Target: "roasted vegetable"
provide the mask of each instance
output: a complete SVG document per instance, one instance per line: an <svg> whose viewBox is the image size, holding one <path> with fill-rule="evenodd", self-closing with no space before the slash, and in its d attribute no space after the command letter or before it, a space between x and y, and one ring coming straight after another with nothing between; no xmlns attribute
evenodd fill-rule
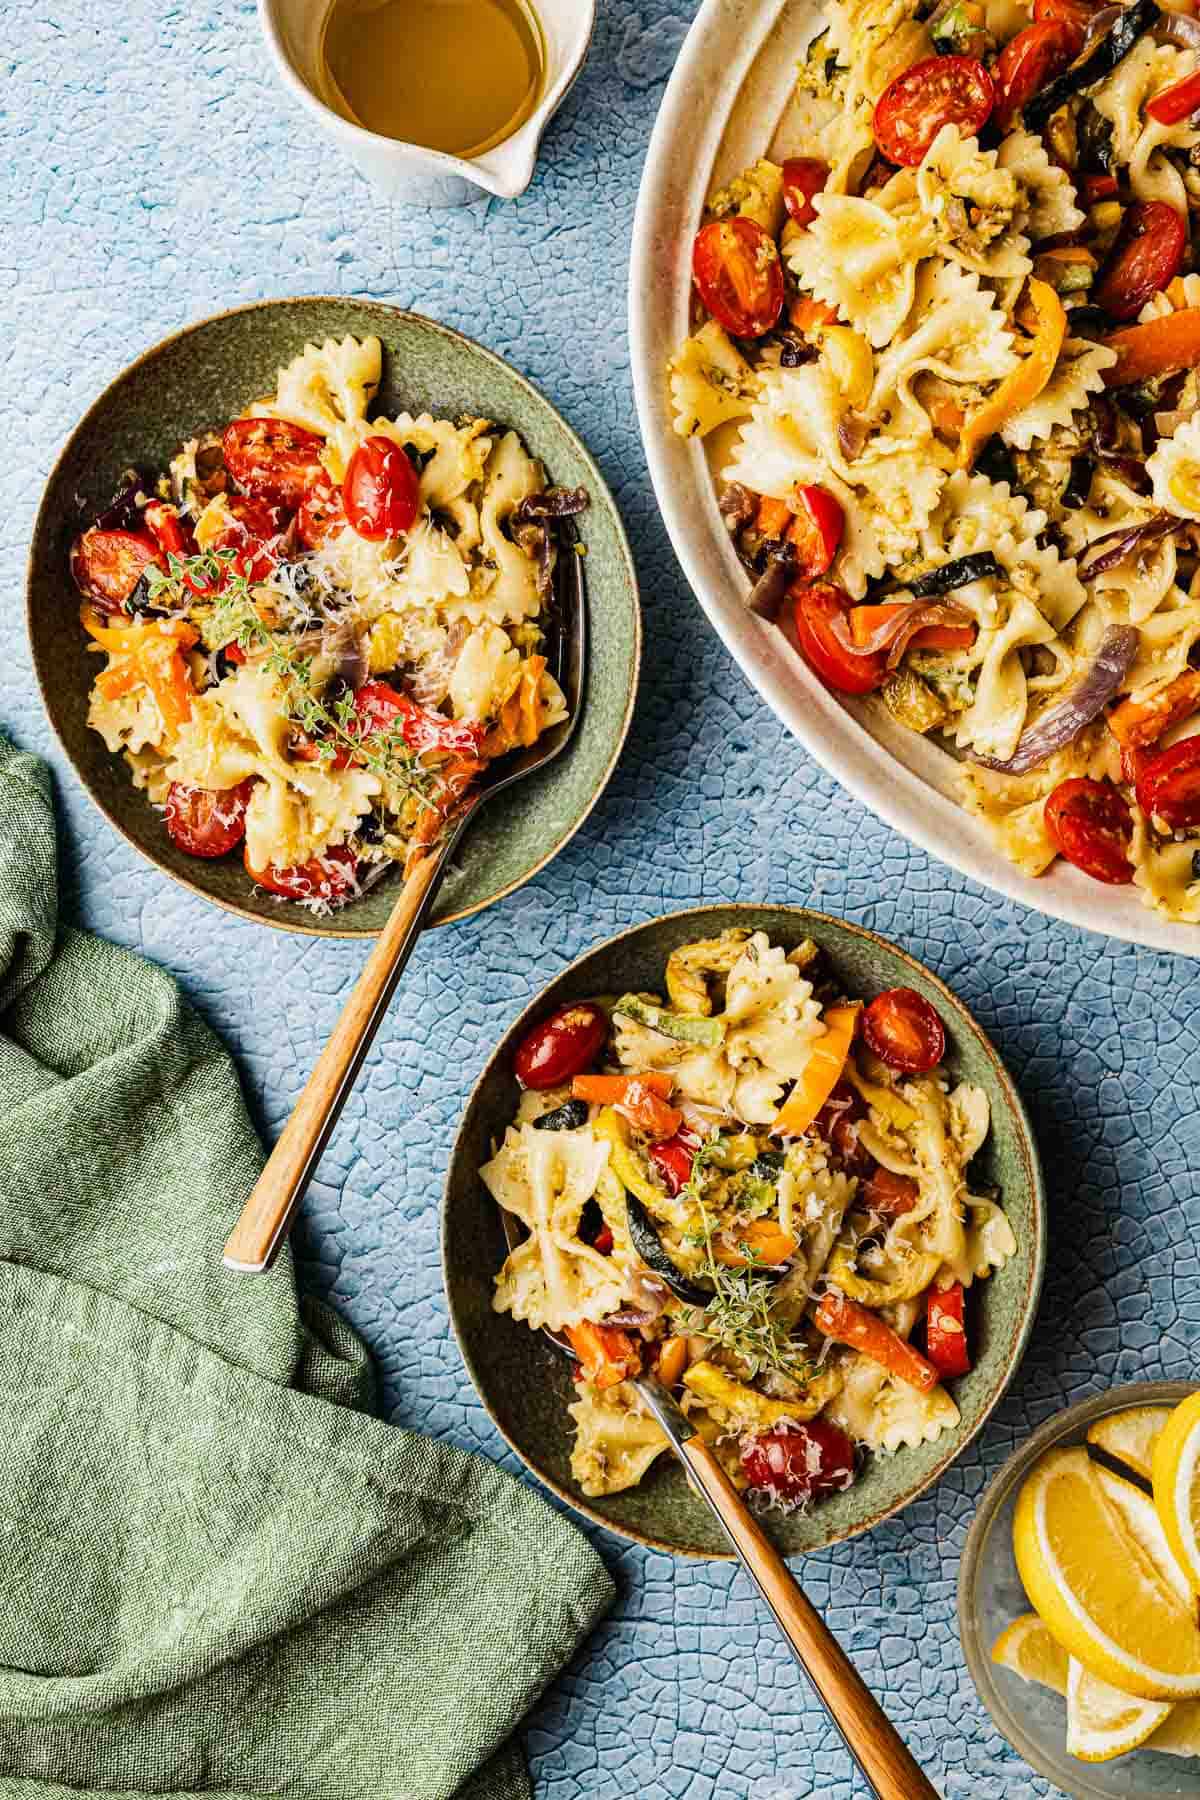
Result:
<svg viewBox="0 0 1200 1800"><path fill-rule="evenodd" d="M880 696L891 714L897 721L911 730L922 733L941 728L948 716L948 708L922 678L904 666L895 672L880 691Z"/></svg>
<svg viewBox="0 0 1200 1800"><path fill-rule="evenodd" d="M826 1008L824 1012L825 1035L815 1041L811 1055L801 1078L797 1081L771 1127L772 1135L799 1135L808 1131L838 1081L846 1064L861 1007L858 1003Z"/></svg>
<svg viewBox="0 0 1200 1800"><path fill-rule="evenodd" d="M626 1212L630 1242L636 1254L646 1266L666 1284L677 1297L693 1307L704 1309L713 1296L687 1279L678 1268L664 1247L649 1213L638 1197L626 1187Z"/></svg>
<svg viewBox="0 0 1200 1800"><path fill-rule="evenodd" d="M1156 23L1160 15L1156 0L1133 0L1123 10L1106 33L1101 37L1084 60L1071 66L1026 104L1023 113L1024 124L1031 132L1040 132L1054 114L1074 96L1093 86L1107 76L1129 52L1140 37Z"/></svg>
<svg viewBox="0 0 1200 1800"><path fill-rule="evenodd" d="M557 1108L542 1115L533 1122L534 1129L553 1131L573 1130L582 1127L587 1121L589 1108L585 1101L571 1098Z"/></svg>
<svg viewBox="0 0 1200 1800"><path fill-rule="evenodd" d="M918 577L906 585L914 598L939 596L956 588L981 579L1002 578L1004 571L992 552L986 551L954 559Z"/></svg>
<svg viewBox="0 0 1200 1800"><path fill-rule="evenodd" d="M613 1009L615 1013L679 1042L715 1048L723 1042L725 1031L723 1020L676 1012L647 1001L636 995L627 994L618 1001Z"/></svg>

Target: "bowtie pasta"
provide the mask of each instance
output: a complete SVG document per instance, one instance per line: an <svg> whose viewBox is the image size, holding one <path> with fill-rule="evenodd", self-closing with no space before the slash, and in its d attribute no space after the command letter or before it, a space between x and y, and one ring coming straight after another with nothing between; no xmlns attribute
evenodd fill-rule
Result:
<svg viewBox="0 0 1200 1800"><path fill-rule="evenodd" d="M1200 37L1194 24L1150 0L1098 12L1080 0L827 0L773 150L712 197L693 249L694 329L668 369L676 432L713 438L722 514L752 582L747 604L781 629L818 678L834 692L870 696L904 727L933 736L959 761L960 798L1018 867L1038 876L1060 855L1102 883L1137 884L1143 903L1181 921L1200 921L1200 291L1189 213L1200 201Z"/></svg>
<svg viewBox="0 0 1200 1800"><path fill-rule="evenodd" d="M651 1372L670 1389L739 1485L786 1509L850 1486L864 1452L888 1453L935 1439L960 1421L946 1382L971 1369L970 1289L1014 1255L1017 1241L1002 1207L972 1179L971 1163L990 1132L987 1094L945 1074L945 1032L937 1010L911 989L886 990L865 1007L840 995L816 946L807 941L788 954L760 932L737 929L678 947L664 969L665 995L638 993L562 1007L523 1039L514 1066L524 1090L514 1121L480 1173L491 1196L525 1228L495 1279L494 1308L531 1327L566 1335L578 1360L572 1473L584 1495L609 1495L640 1482L668 1441L638 1399L637 1378Z"/></svg>
<svg viewBox="0 0 1200 1800"><path fill-rule="evenodd" d="M427 852L490 759L527 745L567 715L564 698L543 656L542 621L552 594L558 520L584 508L586 493L551 488L515 433L484 419L369 417L381 374L381 343L351 338L306 346L279 374L276 391L224 427L186 442L158 481L130 472L111 508L75 541L71 559L84 629L107 662L93 683L88 721L163 813L172 842L192 856L216 858L241 848L250 879L268 891L319 912L344 904L398 862L407 871Z"/></svg>

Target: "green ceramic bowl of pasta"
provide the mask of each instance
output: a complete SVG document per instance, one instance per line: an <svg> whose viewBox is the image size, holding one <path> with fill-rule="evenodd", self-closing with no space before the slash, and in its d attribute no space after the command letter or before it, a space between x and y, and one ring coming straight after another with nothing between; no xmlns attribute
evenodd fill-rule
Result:
<svg viewBox="0 0 1200 1800"><path fill-rule="evenodd" d="M513 1119L521 1093L512 1067L516 1048L534 1025L564 1003L632 991L663 994L666 958L679 947L737 927L763 933L788 952L810 938L819 949L838 989L866 1001L888 988L910 987L935 1007L946 1028L945 1070L952 1085L965 1080L985 1090L992 1126L971 1167L973 1192L996 1190L1016 1240L1015 1254L968 1295L973 1369L949 1386L960 1415L959 1425L890 1456L868 1453L852 1486L799 1512L767 1514L771 1530L789 1554L819 1549L869 1529L904 1506L934 1483L982 1427L1019 1365L1036 1312L1045 1261L1045 1197L1037 1149L1021 1098L989 1038L962 1003L931 971L887 940L859 926L798 906L730 905L683 910L632 928L587 952L546 987L513 1023L490 1058L469 1098L451 1156L443 1204L443 1270L449 1309L466 1367L495 1425L540 1481L581 1513L624 1536L656 1548L702 1557L727 1556L727 1545L668 1452L658 1457L638 1485L597 1499L585 1496L571 1473L573 1379L571 1365L545 1336L493 1308L494 1279L507 1254L498 1211L479 1174Z"/></svg>
<svg viewBox="0 0 1200 1800"><path fill-rule="evenodd" d="M586 552L589 652L583 714L568 751L547 768L481 809L441 890L432 922L443 923L472 914L525 883L567 843L593 807L616 764L632 713L639 668L641 627L635 571L615 502L582 442L543 396L502 358L441 324L378 302L336 296L265 301L223 312L188 326L145 352L100 395L71 434L49 478L33 533L28 563L27 618L34 665L49 719L79 779L111 825L164 873L224 908L278 927L324 936L371 937L383 927L399 885L387 879L324 919L255 888L236 854L208 862L173 846L160 815L87 721L90 688L99 664L89 653L67 560L75 534L109 504L124 469L163 469L182 442L239 414L254 398L274 391L277 373L310 342L375 335L383 346L383 374L371 416L429 412L438 417L486 417L515 430L555 485L587 487L591 503L576 523Z"/></svg>

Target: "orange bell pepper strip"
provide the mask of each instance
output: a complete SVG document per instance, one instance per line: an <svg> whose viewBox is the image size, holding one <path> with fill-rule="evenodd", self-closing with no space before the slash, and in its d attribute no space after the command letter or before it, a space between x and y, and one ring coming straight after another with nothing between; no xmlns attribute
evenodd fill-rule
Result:
<svg viewBox="0 0 1200 1800"><path fill-rule="evenodd" d="M969 469L984 443L996 433L1007 419L1027 406L1040 394L1051 378L1066 335L1067 315L1057 294L1048 283L1031 278L1028 284L1029 297L1037 319L1036 333L1021 363L1000 384L996 392L967 418L958 450L957 465Z"/></svg>
<svg viewBox="0 0 1200 1800"><path fill-rule="evenodd" d="M926 1393L936 1386L940 1378L938 1369L895 1332L875 1313L836 1291L830 1290L822 1296L815 1314L815 1324L824 1335L858 1350L898 1379Z"/></svg>
<svg viewBox="0 0 1200 1800"><path fill-rule="evenodd" d="M1105 386L1112 387L1130 385L1164 373L1187 369L1200 364L1200 308L1185 308L1161 317L1117 331L1102 341L1117 354L1118 362L1104 372Z"/></svg>
<svg viewBox="0 0 1200 1800"><path fill-rule="evenodd" d="M574 1077L572 1084L572 1097L600 1105L615 1105L624 1102L631 1084L635 1081L662 1099L669 1099L674 1085L672 1076L666 1071L652 1071L634 1075L617 1075L587 1074Z"/></svg>
<svg viewBox="0 0 1200 1800"><path fill-rule="evenodd" d="M154 698L168 736L172 737L191 716L191 700L194 694L191 673L178 646L165 637L156 642L149 641L142 645L135 654L134 660Z"/></svg>
<svg viewBox="0 0 1200 1800"><path fill-rule="evenodd" d="M735 1228L737 1243L730 1246L718 1238L713 1244L713 1253L716 1261L726 1266L741 1267L757 1264L772 1266L782 1263L795 1253L797 1243L775 1223L767 1219L758 1219L748 1223L744 1228Z"/></svg>
<svg viewBox="0 0 1200 1800"><path fill-rule="evenodd" d="M1107 716L1109 728L1124 750L1141 749L1153 744L1172 726L1186 719L1200 707L1200 670L1187 669L1144 701L1124 700Z"/></svg>
<svg viewBox="0 0 1200 1800"><path fill-rule="evenodd" d="M583 1377L600 1389L613 1387L629 1377L640 1373L642 1362L640 1345L620 1327L605 1326L584 1321L565 1328L565 1333L578 1358Z"/></svg>
<svg viewBox="0 0 1200 1800"><path fill-rule="evenodd" d="M809 1129L832 1092L844 1069L855 1034L861 1003L827 1007L823 1014L825 1034L816 1041L809 1061L771 1126L771 1135L800 1135Z"/></svg>
<svg viewBox="0 0 1200 1800"><path fill-rule="evenodd" d="M172 738L181 724L190 718L194 686L183 652L198 641L197 629L185 620L154 620L119 628L99 625L86 608L80 614L88 633L110 655L110 665L97 679L97 690L107 699L117 699L139 685L148 687L157 705L167 736Z"/></svg>
<svg viewBox="0 0 1200 1800"><path fill-rule="evenodd" d="M672 1388L678 1386L688 1365L689 1351L687 1338L682 1336L670 1336L663 1341L659 1350L655 1373L665 1387Z"/></svg>
<svg viewBox="0 0 1200 1800"><path fill-rule="evenodd" d="M111 654L129 654L142 645L160 639L172 640L182 649L192 648L199 640L198 630L187 619L155 619L121 626L105 625L95 607L85 603L80 609L80 620L88 635L102 648Z"/></svg>
<svg viewBox="0 0 1200 1800"><path fill-rule="evenodd" d="M909 641L908 648L944 650L968 649L974 644L978 627L971 623L960 625L933 624L920 628ZM909 608L907 602L857 606L852 609L849 616L851 638L860 647L869 643L876 630Z"/></svg>
<svg viewBox="0 0 1200 1800"><path fill-rule="evenodd" d="M838 312L825 303L808 296L797 296L789 305L789 323L797 330L803 333L809 333L838 323Z"/></svg>
<svg viewBox="0 0 1200 1800"><path fill-rule="evenodd" d="M785 501L765 495L760 497L755 523L755 532L764 539L775 539L784 537L794 518L793 510Z"/></svg>
<svg viewBox="0 0 1200 1800"><path fill-rule="evenodd" d="M499 756L518 746L527 747L535 743L541 729L540 698L540 678L546 667L546 658L532 655L523 663L518 687L502 707L495 727L488 734L482 746L482 754L488 758Z"/></svg>

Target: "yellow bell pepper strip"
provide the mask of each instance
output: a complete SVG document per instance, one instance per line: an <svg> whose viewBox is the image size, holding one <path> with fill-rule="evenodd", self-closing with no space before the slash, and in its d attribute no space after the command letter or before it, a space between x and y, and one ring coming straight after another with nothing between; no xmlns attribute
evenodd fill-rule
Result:
<svg viewBox="0 0 1200 1800"><path fill-rule="evenodd" d="M1108 715L1108 725L1123 749L1141 749L1154 744L1168 728L1190 716L1200 707L1200 670L1188 669L1144 701L1124 700Z"/></svg>
<svg viewBox="0 0 1200 1800"><path fill-rule="evenodd" d="M1117 331L1102 341L1117 354L1118 361L1103 373L1106 387L1131 385L1165 373L1188 369L1200 364L1200 308L1185 308L1161 317Z"/></svg>
<svg viewBox="0 0 1200 1800"><path fill-rule="evenodd" d="M598 1389L608 1389L641 1372L641 1350L636 1341L621 1328L583 1321L578 1324L566 1327L565 1333L578 1358L584 1377Z"/></svg>
<svg viewBox="0 0 1200 1800"><path fill-rule="evenodd" d="M715 1260L725 1266L740 1267L761 1265L774 1266L784 1262L795 1253L797 1243L775 1223L766 1219L756 1219L741 1227L734 1227L737 1242L731 1246L718 1237L712 1247Z"/></svg>
<svg viewBox="0 0 1200 1800"><path fill-rule="evenodd" d="M892 1375L923 1392L929 1392L939 1381L939 1371L876 1314L840 1293L830 1291L823 1295L815 1313L815 1323L818 1329L836 1342L848 1345L882 1366Z"/></svg>
<svg viewBox="0 0 1200 1800"><path fill-rule="evenodd" d="M783 1401L770 1398L729 1376L714 1363L703 1359L692 1364L683 1377L683 1385L707 1406L717 1408L732 1426L743 1429L765 1430L785 1420L804 1422L816 1416L839 1389L841 1381L834 1371L825 1370L808 1383L803 1398L793 1401Z"/></svg>
<svg viewBox="0 0 1200 1800"><path fill-rule="evenodd" d="M1000 384L995 393L967 418L957 454L959 468L970 468L983 444L995 434L1009 417L1025 408L1040 394L1051 378L1066 335L1067 315L1057 294L1048 283L1031 278L1028 285L1029 295L1037 320L1036 333L1021 363Z"/></svg>
<svg viewBox="0 0 1200 1800"><path fill-rule="evenodd" d="M655 1184L646 1165L630 1143L628 1125L609 1105L605 1105L593 1124L594 1135L610 1143L609 1166L624 1188L634 1195L654 1216L670 1218L677 1209L670 1207L664 1190Z"/></svg>
<svg viewBox="0 0 1200 1800"><path fill-rule="evenodd" d="M855 1003L826 1008L823 1017L826 1033L815 1042L812 1054L802 1076L796 1083L770 1128L771 1135L799 1135L807 1131L830 1096L846 1065L862 1003Z"/></svg>
<svg viewBox="0 0 1200 1800"><path fill-rule="evenodd" d="M904 1271L890 1282L877 1281L860 1274L856 1268L853 1249L845 1244L838 1244L832 1254L825 1270L826 1278L846 1297L868 1307L883 1307L916 1297L927 1289L941 1267L941 1257L928 1253L916 1253Z"/></svg>
<svg viewBox="0 0 1200 1800"><path fill-rule="evenodd" d="M914 1124L918 1116L913 1108L890 1088L869 1080L861 1074L854 1059L849 1058L844 1072L845 1077L867 1103L871 1107L878 1111L890 1124L902 1131Z"/></svg>

